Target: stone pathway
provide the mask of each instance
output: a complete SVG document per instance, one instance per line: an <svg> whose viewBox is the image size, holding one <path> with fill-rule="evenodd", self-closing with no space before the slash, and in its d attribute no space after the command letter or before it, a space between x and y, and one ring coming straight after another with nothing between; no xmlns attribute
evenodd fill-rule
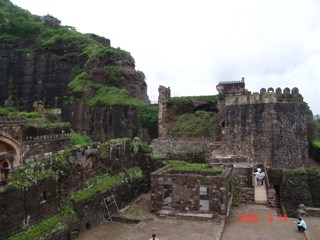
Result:
<svg viewBox="0 0 320 240"><path fill-rule="evenodd" d="M265 185L260 186L256 186L255 184L254 191L254 202L260 204L267 204L267 193Z"/></svg>

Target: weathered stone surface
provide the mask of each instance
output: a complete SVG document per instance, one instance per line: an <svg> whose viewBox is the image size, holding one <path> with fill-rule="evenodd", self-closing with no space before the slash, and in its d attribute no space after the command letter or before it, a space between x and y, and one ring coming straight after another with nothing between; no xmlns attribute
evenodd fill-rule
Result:
<svg viewBox="0 0 320 240"><path fill-rule="evenodd" d="M91 107L87 106L82 102L78 102L73 105L64 106L63 109L64 114L62 118L65 121L69 121L72 127L78 131L76 132L90 136L94 141L103 142L111 139L122 138L131 138L138 137L145 142L151 142L151 139L157 137L157 132L151 127L149 128L144 125L142 119L138 113L138 108L135 106L118 105L101 107Z"/></svg>
<svg viewBox="0 0 320 240"><path fill-rule="evenodd" d="M308 166L308 151L307 134L306 109L304 104L291 104L254 104L234 106L228 106L226 109L226 125L225 144L229 152L239 155L247 156L250 162L259 163L265 162L270 166L274 167L291 168L302 166Z"/></svg>
<svg viewBox="0 0 320 240"><path fill-rule="evenodd" d="M170 173L171 164L156 171L151 174L151 192L152 210L158 210L165 206L164 192L165 190L164 185L171 186L171 203L170 205L173 209L181 211L200 212L211 212L215 215L226 215L228 210L228 203L231 196L231 190L232 166L227 167L222 174L215 176L210 172L198 171L181 171ZM207 188L208 192L208 210L201 210L200 201L201 200L200 189L202 186Z"/></svg>

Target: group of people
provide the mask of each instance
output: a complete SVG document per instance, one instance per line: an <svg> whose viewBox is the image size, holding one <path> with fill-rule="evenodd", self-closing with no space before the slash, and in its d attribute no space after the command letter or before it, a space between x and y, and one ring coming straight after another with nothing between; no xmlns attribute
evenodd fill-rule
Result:
<svg viewBox="0 0 320 240"><path fill-rule="evenodd" d="M254 172L254 174L256 178L256 185L258 186L262 186L264 181L265 176L265 172L260 169L262 168L257 168L257 170L258 171Z"/></svg>

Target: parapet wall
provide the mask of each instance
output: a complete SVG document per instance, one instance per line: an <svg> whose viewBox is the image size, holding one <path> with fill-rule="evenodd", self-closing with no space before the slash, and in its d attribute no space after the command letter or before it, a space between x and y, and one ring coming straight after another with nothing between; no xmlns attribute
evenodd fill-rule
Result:
<svg viewBox="0 0 320 240"><path fill-rule="evenodd" d="M248 94L239 96L235 96L227 97L225 102L226 106L235 105L253 104L260 103L278 103L282 102L297 103L301 103L303 102L303 98L299 93L299 92L298 88L293 88L290 93L290 88L285 88L283 91L279 88L277 88L275 93L273 88L269 88L267 92L265 88L262 88L259 93Z"/></svg>

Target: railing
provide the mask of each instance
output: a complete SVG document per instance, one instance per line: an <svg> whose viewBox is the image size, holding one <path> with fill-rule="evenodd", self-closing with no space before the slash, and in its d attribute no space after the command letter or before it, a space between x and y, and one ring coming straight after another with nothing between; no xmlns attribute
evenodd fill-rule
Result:
<svg viewBox="0 0 320 240"><path fill-rule="evenodd" d="M263 165L264 170L265 174L265 182L264 180L265 184L267 197L267 202L269 205L269 201L268 190L270 186L269 179L267 171L266 160Z"/></svg>
<svg viewBox="0 0 320 240"><path fill-rule="evenodd" d="M251 169L252 179L252 186L254 189L256 182L256 178L254 173L256 168L255 167L253 164Z"/></svg>

